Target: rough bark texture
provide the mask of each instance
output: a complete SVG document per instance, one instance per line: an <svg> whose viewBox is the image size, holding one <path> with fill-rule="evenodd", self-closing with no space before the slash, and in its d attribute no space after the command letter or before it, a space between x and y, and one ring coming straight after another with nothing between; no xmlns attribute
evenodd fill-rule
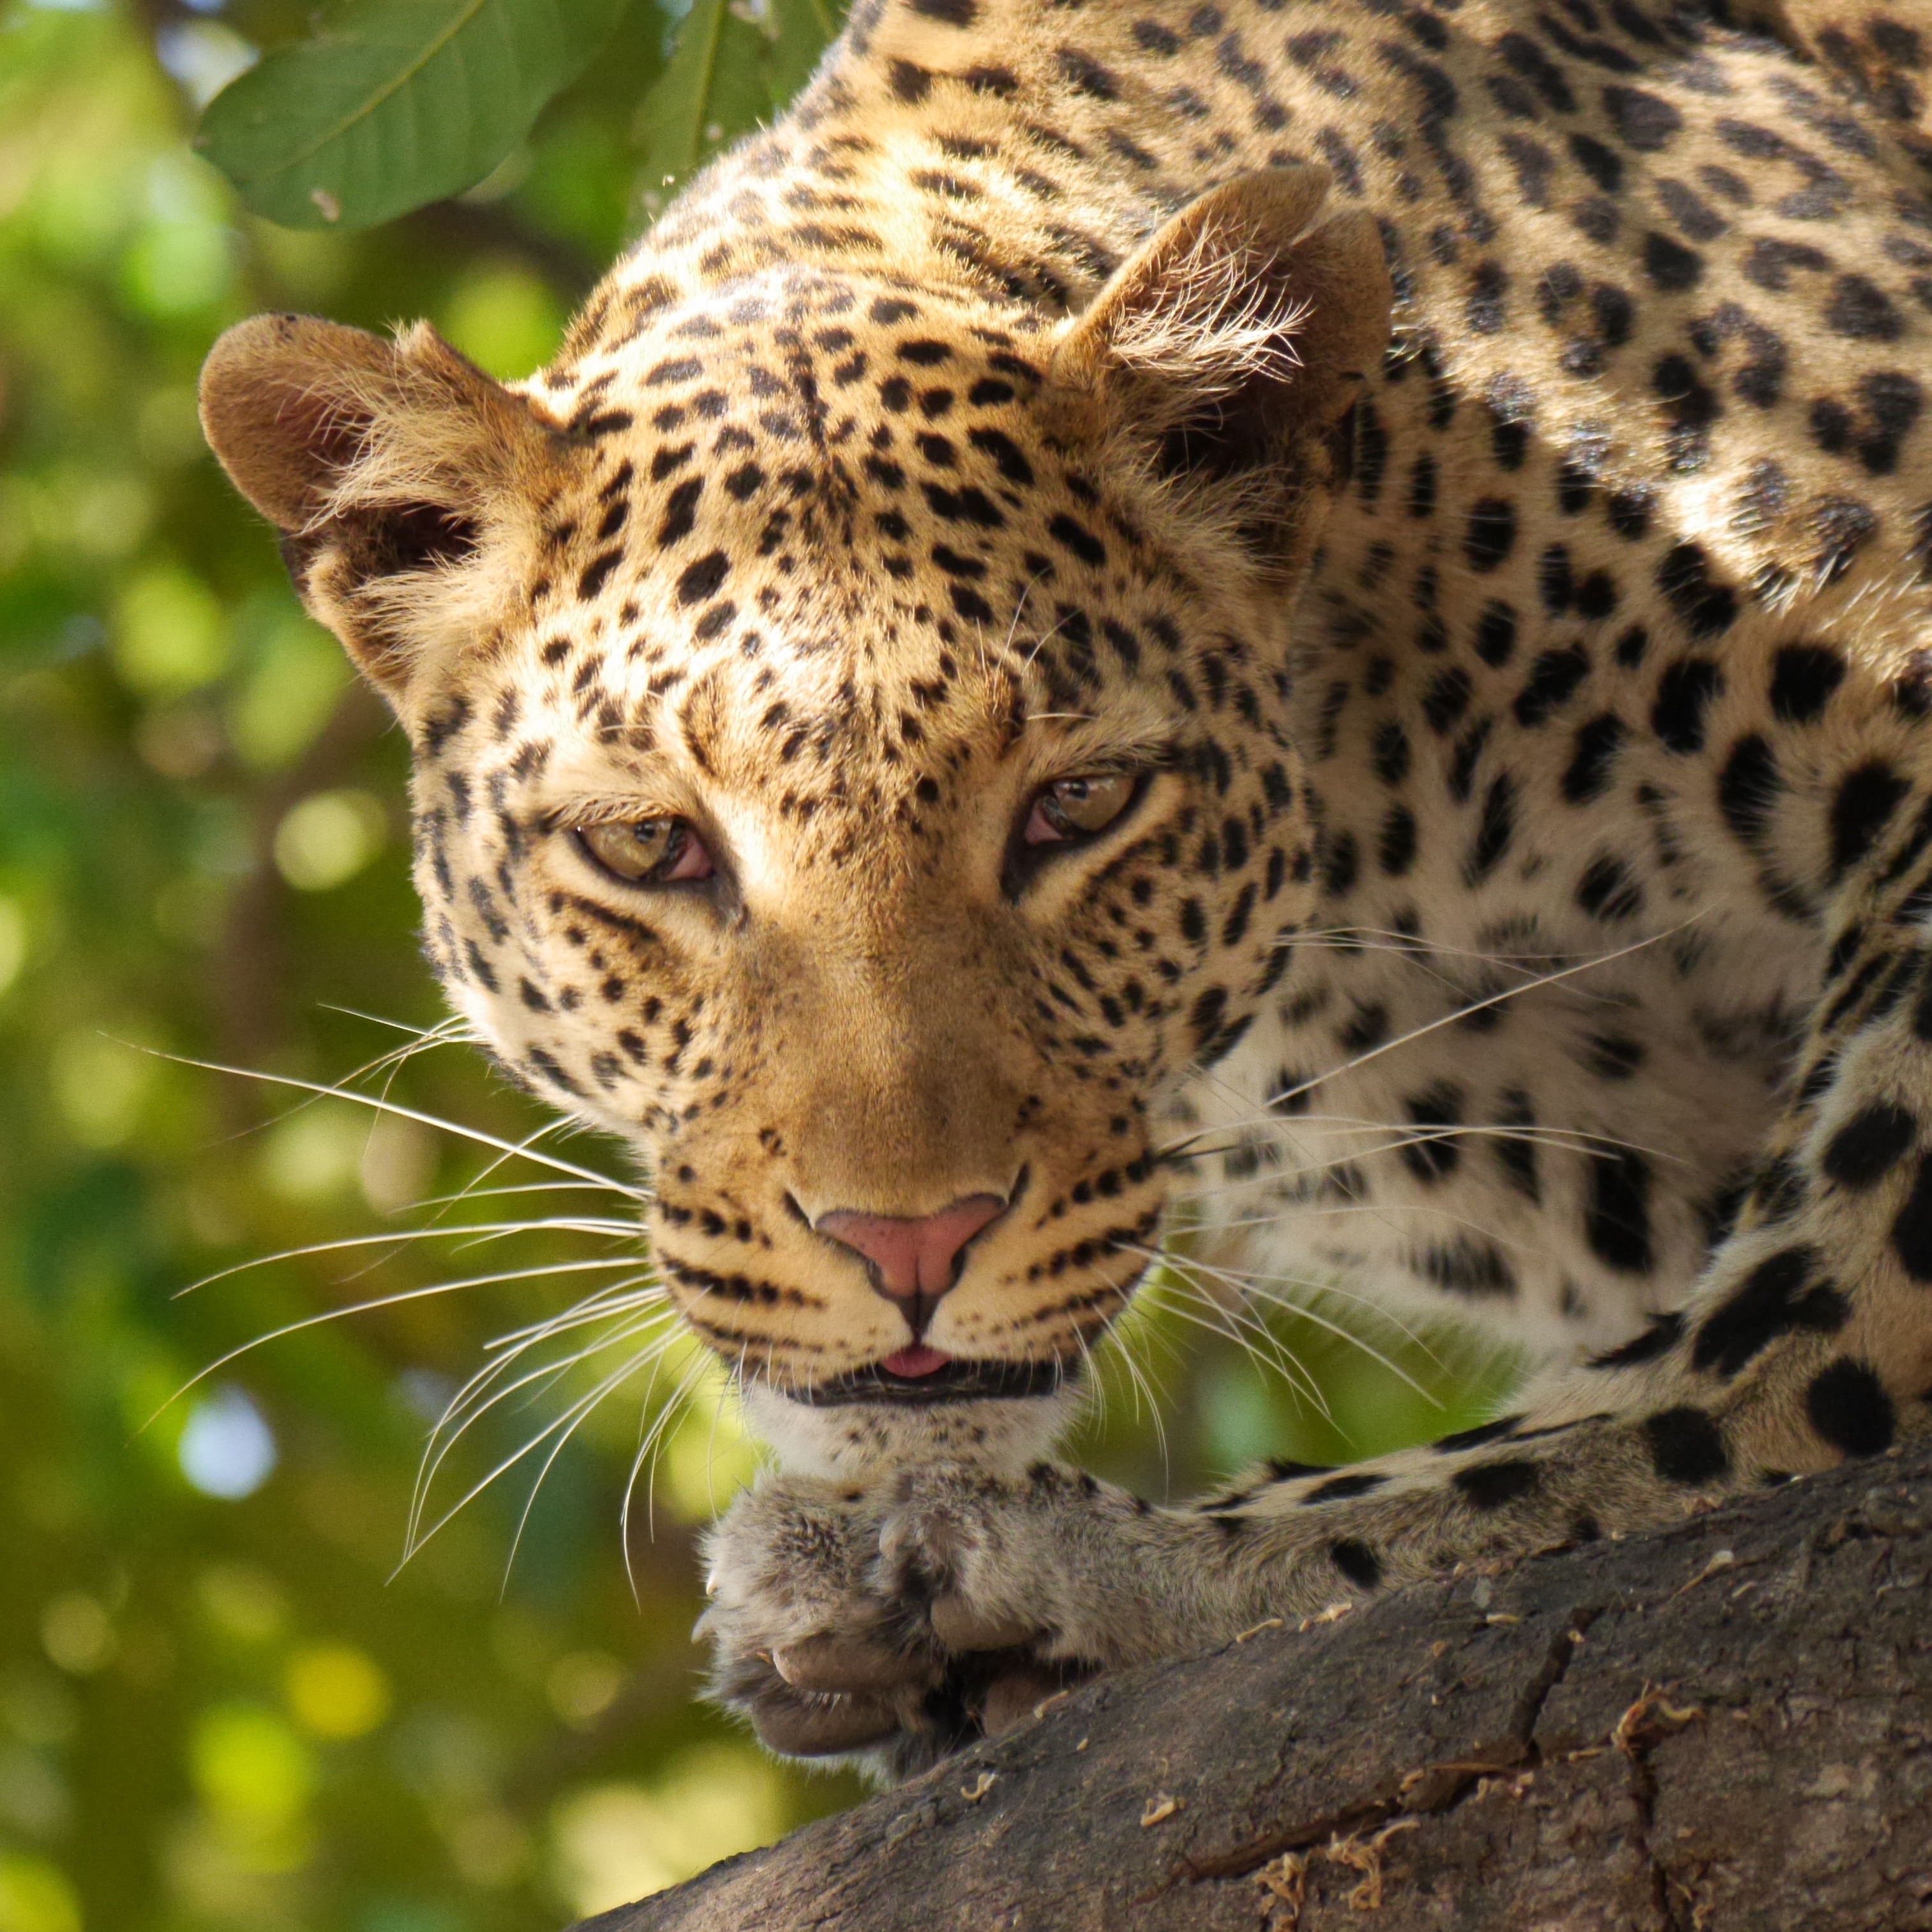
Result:
<svg viewBox="0 0 1932 1932"><path fill-rule="evenodd" d="M1099 1682L921 1778L667 1893L595 1920L597 1932L1580 1932L1932 1928L1932 1450L1920 1447L1700 1515L1669 1534L1550 1554L1494 1576L1465 1573L1312 1628L1267 1630L1214 1653Z"/></svg>

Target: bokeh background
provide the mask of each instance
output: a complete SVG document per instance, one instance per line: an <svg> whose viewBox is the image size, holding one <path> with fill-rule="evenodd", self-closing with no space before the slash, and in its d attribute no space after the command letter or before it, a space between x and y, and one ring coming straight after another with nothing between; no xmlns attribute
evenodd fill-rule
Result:
<svg viewBox="0 0 1932 1932"><path fill-rule="evenodd" d="M288 231L251 217L190 143L200 107L259 52L310 31L304 8L280 0L0 0L0 1932L495 1932L548 1927L657 1888L856 1798L854 1780L777 1765L697 1700L698 1533L757 1465L712 1374L676 1337L595 1324L490 1350L644 1271L621 1149L558 1133L466 1048L432 1034L442 1014L416 949L401 816L404 746L290 593L268 533L228 489L196 430L195 374L218 331L258 308L303 308L374 328L424 314L481 364L508 377L539 365L602 262L646 224L663 190L662 73L680 24L674 9L632 0L597 60L477 190L367 232ZM1162 1416L1121 1370L1084 1452L1150 1493L1183 1493L1262 1452L1342 1461L1459 1425L1508 1372L1454 1336L1378 1330L1330 1298L1273 1324L1318 1400L1218 1334L1232 1322L1175 1294L1133 1340ZM736 0L718 26L706 99L673 103L697 152L768 116L802 70L799 47L753 0ZM428 1433L451 1399L500 1358L468 1428L419 1490Z"/></svg>

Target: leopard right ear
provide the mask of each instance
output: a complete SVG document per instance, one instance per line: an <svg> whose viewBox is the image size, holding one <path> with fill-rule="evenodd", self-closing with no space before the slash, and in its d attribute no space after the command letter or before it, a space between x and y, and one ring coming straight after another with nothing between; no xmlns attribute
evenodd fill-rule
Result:
<svg viewBox="0 0 1932 1932"><path fill-rule="evenodd" d="M202 369L200 393L203 433L237 487L280 532L284 554L302 600L406 720L424 672L451 651L496 628L522 601L548 506L566 477L566 439L529 402L468 362L423 323L388 342L359 330L309 317L266 314L231 328L215 344Z"/></svg>
<svg viewBox="0 0 1932 1932"><path fill-rule="evenodd" d="M1366 212L1328 208L1330 178L1325 167L1304 164L1243 176L1202 194L1144 241L1061 336L1050 362L1049 402L1072 436L1102 439L1117 455L1175 489L1234 533L1240 548L1265 569L1298 572L1319 527L1319 502L1336 472L1336 431L1366 375L1378 365L1388 338L1393 291L1378 227Z"/></svg>

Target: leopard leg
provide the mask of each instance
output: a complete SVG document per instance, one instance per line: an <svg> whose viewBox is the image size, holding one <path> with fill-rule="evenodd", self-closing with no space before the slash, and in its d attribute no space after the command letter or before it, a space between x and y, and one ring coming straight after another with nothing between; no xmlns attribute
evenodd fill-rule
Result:
<svg viewBox="0 0 1932 1932"><path fill-rule="evenodd" d="M1106 1668L1222 1641L1270 1616L1301 1617L1466 1561L1513 1557L1558 1543L1667 1525L1708 1498L1874 1454L1932 1423L1932 803L1922 792L1892 812L1892 833L1836 899L1835 944L1788 1102L1731 1234L1718 1246L1689 1300L1635 1340L1552 1381L1514 1414L1431 1445L1332 1474L1283 1478L1264 1470L1228 1496L1186 1508L1156 1508L1077 1471L1042 1464L1019 1478L953 1466L906 1472L881 1526L882 1594L922 1605L929 1628L1034 1628L1040 1655Z"/></svg>

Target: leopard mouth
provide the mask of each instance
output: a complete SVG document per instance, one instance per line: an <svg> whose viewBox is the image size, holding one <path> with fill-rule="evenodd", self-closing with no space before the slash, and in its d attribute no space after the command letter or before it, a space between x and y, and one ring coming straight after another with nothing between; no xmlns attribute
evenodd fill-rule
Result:
<svg viewBox="0 0 1932 1932"><path fill-rule="evenodd" d="M1046 1397L1053 1395L1076 1378L1078 1365L1050 1359L1030 1361L976 1360L956 1358L916 1376L896 1373L881 1363L867 1366L808 1388L788 1391L793 1400L815 1408L856 1405L921 1406L935 1403Z"/></svg>

